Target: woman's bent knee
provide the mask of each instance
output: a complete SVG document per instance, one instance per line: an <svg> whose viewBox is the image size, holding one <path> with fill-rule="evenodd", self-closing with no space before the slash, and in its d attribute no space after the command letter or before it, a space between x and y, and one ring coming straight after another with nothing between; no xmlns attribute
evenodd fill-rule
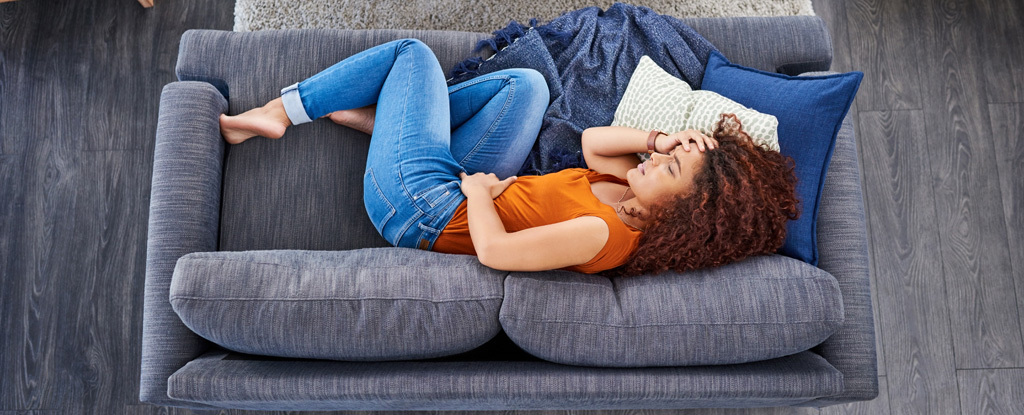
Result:
<svg viewBox="0 0 1024 415"><path fill-rule="evenodd" d="M515 80L515 82L522 85L524 90L528 91L532 94L546 101L549 100L549 91L547 82L544 76L537 70L530 68L511 68L502 71L507 71L509 76Z"/></svg>
<svg viewBox="0 0 1024 415"><path fill-rule="evenodd" d="M398 53L405 49L410 49L428 53L433 54L433 51L425 43L418 39L414 38L405 38L394 41L398 43L397 48Z"/></svg>

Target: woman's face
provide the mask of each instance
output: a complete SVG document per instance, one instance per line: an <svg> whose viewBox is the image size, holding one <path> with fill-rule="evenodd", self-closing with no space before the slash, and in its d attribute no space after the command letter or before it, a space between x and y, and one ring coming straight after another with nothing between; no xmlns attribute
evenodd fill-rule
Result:
<svg viewBox="0 0 1024 415"><path fill-rule="evenodd" d="M687 195L692 189L695 175L698 173L704 158L704 152L699 151L695 145L691 145L691 150L686 152L681 145L675 148L668 154L653 153L650 159L627 172L627 180L639 203L643 206L648 207L659 201L675 195Z"/></svg>

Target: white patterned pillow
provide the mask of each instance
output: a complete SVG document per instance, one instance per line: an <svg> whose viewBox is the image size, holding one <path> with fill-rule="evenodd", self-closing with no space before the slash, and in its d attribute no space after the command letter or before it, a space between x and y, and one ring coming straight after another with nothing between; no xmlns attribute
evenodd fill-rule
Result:
<svg viewBox="0 0 1024 415"><path fill-rule="evenodd" d="M722 113L735 113L742 123L744 129L757 144L767 149L779 151L777 132L778 122L776 117L753 110L711 91L692 90L686 82L669 74L655 63L650 57L645 55L639 61L613 117L612 126L624 126L649 131L653 128L670 134L692 128L710 136ZM636 153L643 161L649 158L648 153Z"/></svg>

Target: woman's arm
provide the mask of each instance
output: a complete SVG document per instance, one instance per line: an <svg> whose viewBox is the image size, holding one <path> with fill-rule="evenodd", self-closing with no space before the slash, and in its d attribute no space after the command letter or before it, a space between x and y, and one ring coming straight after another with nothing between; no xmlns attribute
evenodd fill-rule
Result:
<svg viewBox="0 0 1024 415"><path fill-rule="evenodd" d="M491 246L497 245L500 240L508 235L494 206L493 200L490 195L481 191L466 193L467 198L467 218L470 230L471 239L479 259L483 262Z"/></svg>
<svg viewBox="0 0 1024 415"><path fill-rule="evenodd" d="M586 263L595 257L603 248L609 237L608 225L601 218L590 216L581 217L561 222L507 233L494 207L493 201L512 181L508 179L499 182L495 176L478 173L471 176L460 173L463 183L463 192L467 197L467 215L471 238L479 261L486 266L496 269L510 271L535 271L556 269Z"/></svg>
<svg viewBox="0 0 1024 415"><path fill-rule="evenodd" d="M582 148L588 167L600 173L611 174L624 179L627 172L639 163L639 159L635 153L647 152L647 140L650 132L627 127L615 126L604 126L585 129L582 136ZM695 142L700 151L705 151L705 147L712 148L718 145L717 140L704 134L697 130L693 129L662 134L656 136L655 151L664 154L669 154L677 145L683 145L686 151L690 150L690 141Z"/></svg>
<svg viewBox="0 0 1024 415"><path fill-rule="evenodd" d="M482 264L495 269L507 271L535 271L552 270L585 263L591 260L601 251L608 240L610 232L603 219L592 216L585 216L557 223L526 229L511 233L506 233L493 205L493 201L481 192L469 198L467 209L471 237L479 260Z"/></svg>
<svg viewBox="0 0 1024 415"><path fill-rule="evenodd" d="M582 135L582 149L585 160L589 168L603 174L611 174L620 178L625 179L627 171L636 167L640 160L635 153L647 151L647 139L649 132L628 127L612 126L604 126L585 129Z"/></svg>

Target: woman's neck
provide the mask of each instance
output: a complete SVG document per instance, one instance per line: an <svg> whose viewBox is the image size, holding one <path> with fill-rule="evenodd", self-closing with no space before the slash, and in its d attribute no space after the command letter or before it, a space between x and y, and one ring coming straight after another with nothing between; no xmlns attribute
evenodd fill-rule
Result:
<svg viewBox="0 0 1024 415"><path fill-rule="evenodd" d="M646 212L642 205L638 201L630 188L627 188L620 202L616 202L613 206L621 220L628 225L641 230L646 229L646 224L641 221L638 217L631 216L628 212Z"/></svg>

